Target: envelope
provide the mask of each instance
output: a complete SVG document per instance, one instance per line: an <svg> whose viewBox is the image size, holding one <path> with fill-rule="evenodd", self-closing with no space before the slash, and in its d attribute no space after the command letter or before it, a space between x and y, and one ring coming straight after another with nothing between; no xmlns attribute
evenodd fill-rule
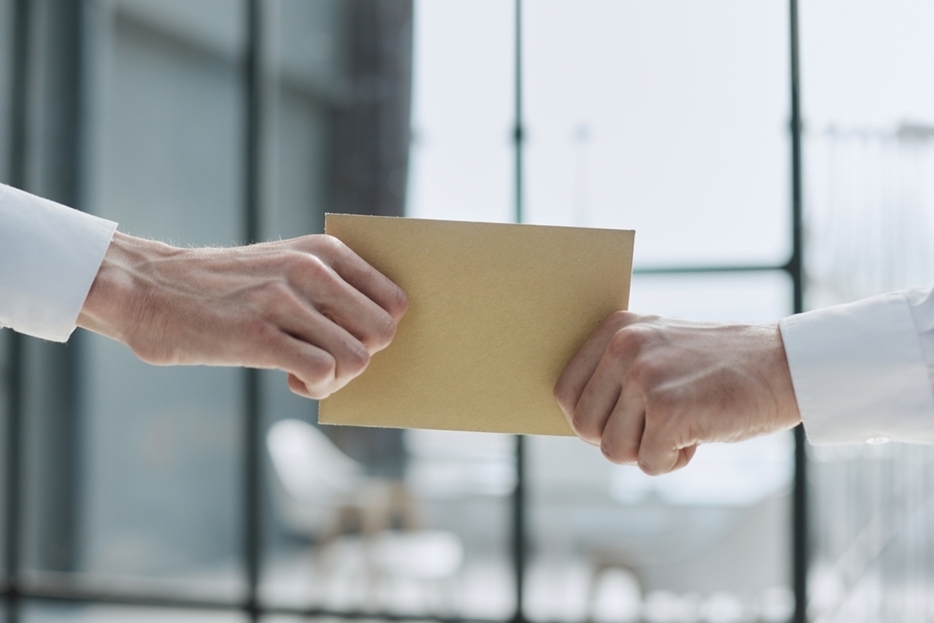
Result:
<svg viewBox="0 0 934 623"><path fill-rule="evenodd" d="M610 312L627 308L632 270L634 231L327 214L326 233L334 235L407 292L410 304L391 345L373 356L365 372L319 405L319 423L326 424L571 436L572 432L553 397L553 387L571 357Z"/></svg>

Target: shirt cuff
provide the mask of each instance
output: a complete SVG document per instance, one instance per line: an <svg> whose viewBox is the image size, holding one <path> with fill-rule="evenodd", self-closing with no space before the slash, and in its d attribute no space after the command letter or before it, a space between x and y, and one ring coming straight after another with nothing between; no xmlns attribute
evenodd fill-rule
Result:
<svg viewBox="0 0 934 623"><path fill-rule="evenodd" d="M916 326L904 292L896 292L845 305L841 305L789 317L779 321L796 396L808 438L811 443L856 443L891 440L918 443L934 443L934 397Z"/></svg>
<svg viewBox="0 0 934 623"><path fill-rule="evenodd" d="M57 342L65 342L74 330L78 316L116 229L115 223L77 211L8 186L0 185L0 323L22 333Z"/></svg>

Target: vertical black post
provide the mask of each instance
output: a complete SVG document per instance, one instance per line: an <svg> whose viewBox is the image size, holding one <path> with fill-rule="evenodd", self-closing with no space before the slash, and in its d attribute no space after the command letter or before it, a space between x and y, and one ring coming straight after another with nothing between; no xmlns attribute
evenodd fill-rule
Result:
<svg viewBox="0 0 934 623"><path fill-rule="evenodd" d="M21 457L20 450L22 400L21 396L23 383L22 374L22 336L12 332L9 338L7 385L7 411L8 415L7 432L6 488L7 496L5 545L6 549L6 569L8 581L6 620L10 623L19 623L19 586L18 582L20 529L19 522L21 501L20 486Z"/></svg>
<svg viewBox="0 0 934 623"><path fill-rule="evenodd" d="M79 395L83 335L79 332L64 345L28 340L24 341L24 356L31 361L30 369L42 369L45 383L25 383L22 392L23 409L19 418L36 453L29 462L40 467L30 480L30 490L26 493L34 518L22 540L34 549L36 564L45 571L72 572L77 562L80 489L81 484L80 437L82 402ZM37 133L29 137L30 161L30 192L81 210L82 157L84 0L47 2L41 13L33 7L32 55L40 51L30 70L29 126Z"/></svg>
<svg viewBox="0 0 934 623"><path fill-rule="evenodd" d="M261 440L262 436L261 415L260 375L258 370L248 368L244 373L244 423L243 427L244 469L244 556L247 584L246 612L252 622L259 621L258 591L261 561ZM245 111L244 172L245 241L249 244L260 239L261 111L262 70L261 65L261 0L246 0L247 38L244 60Z"/></svg>
<svg viewBox="0 0 934 623"><path fill-rule="evenodd" d="M514 136L515 158L515 223L522 223L524 219L523 174L523 153L524 145L522 69L522 0L516 0L515 5L515 108L514 112L515 120Z"/></svg>
<svg viewBox="0 0 934 623"><path fill-rule="evenodd" d="M526 511L524 460L524 440L521 435L516 437L516 484L513 495L513 557L515 580L516 609L514 619L516 623L524 622L524 589L526 554L525 509ZM524 134L522 108L522 0L515 0L515 7L515 125L514 132L515 168L515 223L523 223L523 162Z"/></svg>
<svg viewBox="0 0 934 623"><path fill-rule="evenodd" d="M7 507L5 543L6 549L6 571L8 579L7 616L8 623L19 623L19 561L22 458L20 454L21 425L23 408L22 392L23 388L23 337L12 332L9 338L9 354L7 384L8 415L6 459L6 469ZM23 189L26 182L26 142L30 20L30 0L16 0L13 6L13 47L11 93L11 122L10 184Z"/></svg>
<svg viewBox="0 0 934 623"><path fill-rule="evenodd" d="M789 270L793 280L794 313L803 312L804 276L802 214L803 210L802 183L802 125L800 105L800 74L798 4L797 0L789 0L790 68L791 108L791 162L793 249ZM795 470L793 496L793 589L795 600L794 623L807 623L807 593L808 555L807 457L806 439L803 428L799 425L794 431L795 439Z"/></svg>

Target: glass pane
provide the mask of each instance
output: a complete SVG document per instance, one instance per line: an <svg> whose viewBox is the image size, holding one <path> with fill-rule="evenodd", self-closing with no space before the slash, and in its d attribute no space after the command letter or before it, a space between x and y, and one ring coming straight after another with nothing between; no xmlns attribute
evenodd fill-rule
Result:
<svg viewBox="0 0 934 623"><path fill-rule="evenodd" d="M114 623L128 621L143 623L165 622L170 623L241 623L247 621L246 617L238 613L201 611L192 610L146 608L97 605L55 605L28 603L22 614L22 620L31 623Z"/></svg>
<svg viewBox="0 0 934 623"><path fill-rule="evenodd" d="M265 176L267 192L264 219L265 238L272 239L320 232L323 228L323 216L334 194L332 170L335 153L335 128L338 111L348 103L344 94L351 79L350 70L352 12L349 3L338 0L318 0L311 2L284 0L267 6L269 74L266 111Z"/></svg>
<svg viewBox="0 0 934 623"><path fill-rule="evenodd" d="M418 0L415 6L415 30L411 165L407 214L414 217L505 222L514 220L514 169L511 139L514 123L514 9L512 3L495 0L468 0L437 2Z"/></svg>
<svg viewBox="0 0 934 623"><path fill-rule="evenodd" d="M506 220L509 214L508 73L502 83L502 118L471 110L466 117L473 130L464 133L437 104L452 84L465 89L451 71L477 82L490 67L492 54L468 55L468 38L494 33L493 42L512 33L497 22L505 13L493 2L417 4L407 23L402 1L381 17L379 30L370 30L373 6L342 2L293 0L271 4L272 73L268 127L272 130L266 176L270 190L265 237L287 237L320 231L325 209L388 213L418 204L418 216ZM513 443L510 437L329 427L315 428L316 404L289 394L282 374L264 374L264 404L271 509L261 596L268 605L504 618L514 609L507 536L509 515L506 497L514 486ZM401 145L374 136L363 142L345 133L348 122L368 123L366 106L381 108L381 126L391 137L409 94L403 66L414 42L415 119L428 118L431 140L412 149L412 183L406 188L406 176L365 157L375 147L408 151L408 132L401 133ZM476 175L485 180L493 169L496 184L477 189L480 199L462 196L466 183L456 157L460 149L477 162ZM352 177L361 188L390 188L369 206L342 186ZM379 66L382 76L360 76L360 64L372 61L374 37L386 56ZM359 101L345 95L368 89L362 78L383 83L378 99ZM487 162L490 153L504 156L499 173ZM502 47L507 70L510 51L508 37ZM468 37L461 31L466 18L475 32ZM347 171L348 154L353 154L358 165ZM499 193L492 207L483 192ZM315 479L315 474L328 474L328 481ZM434 173L446 175L439 185Z"/></svg>
<svg viewBox="0 0 934 623"><path fill-rule="evenodd" d="M348 63L352 51L350 3L324 0L314 1L286 0L266 5L267 23L269 89L264 94L267 103L264 173L266 190L263 225L265 239L287 238L322 232L324 216L334 195L335 127L339 111L347 102L340 96L351 81ZM311 426L317 420L317 403L299 397L288 390L284 373L262 372L263 415L266 438L265 484L268 488L265 528L266 554L263 559L261 595L269 604L303 605L312 601L317 582L309 539L314 525L295 518L291 501L280 474L283 467L270 433L280 421ZM317 429L309 428L311 435L319 434ZM297 477L307 476L300 468Z"/></svg>
<svg viewBox="0 0 934 623"><path fill-rule="evenodd" d="M319 429L295 418L276 422L267 439L273 465L274 506L289 541L281 541L268 559L262 595L268 604L296 606L319 605L328 608L419 614L425 613L483 618L504 618L514 609L507 529L511 515L507 499L515 484L514 441L510 436L407 430L402 448L405 472L400 476L376 474L371 456L368 462L353 438L337 436L338 447Z"/></svg>
<svg viewBox="0 0 934 623"><path fill-rule="evenodd" d="M790 495L793 472L793 436L784 433L735 444L710 444L701 446L689 467L662 477L647 477L635 467L611 465L598 449L572 438L530 438L527 457L533 554L527 582L527 615L534 620L787 621L794 603L788 584L790 576ZM791 285L783 273L700 276L637 276L633 283L632 306L635 311L714 321L771 322L788 313Z"/></svg>
<svg viewBox="0 0 934 623"><path fill-rule="evenodd" d="M284 420L273 426L268 440L277 479L275 490L277 510L293 543L281 545L268 564L263 599L271 605L319 605L334 610L355 610L492 619L509 617L514 607L508 528L511 514L507 499L515 485L514 440L511 436L407 430L404 440L405 473L399 478L372 474L366 464L328 443L321 430L295 420ZM329 473L327 484L314 473Z"/></svg>
<svg viewBox="0 0 934 623"><path fill-rule="evenodd" d="M904 0L879 4L814 0L802 4L803 97L806 120L806 221L809 233L807 306L817 308L907 287L934 287L934 265L930 243L934 230L934 87L926 78L934 64L934 44L925 25L934 19L934 8L927 2ZM934 454L929 448L888 443L880 447L811 447L812 521L811 613L828 622L887 620L928 620L934 612L934 600L930 595L934 543L930 500Z"/></svg>
<svg viewBox="0 0 934 623"><path fill-rule="evenodd" d="M100 8L91 34L94 65L89 112L91 165L87 204L100 216L118 221L126 232L184 245L230 244L241 239L242 136L243 132L242 87L239 69L243 30L241 5L220 0L122 0L112 9Z"/></svg>
<svg viewBox="0 0 934 623"><path fill-rule="evenodd" d="M774 322L792 312L791 292L792 283L786 272L771 271L759 273L730 273L699 276L691 275L635 275L632 282L629 310L638 313L680 317L698 321L759 323Z"/></svg>
<svg viewBox="0 0 934 623"><path fill-rule="evenodd" d="M91 335L82 335L77 351L80 389L80 444L77 483L79 495L76 571L100 577L183 579L189 590L229 598L239 597L242 586L240 520L240 463L241 371L228 369L151 367L140 362L122 345ZM242 136L243 131L241 61L243 27L242 4L215 0L133 1L95 4L89 13L89 56L87 118L86 204L97 214L118 221L125 232L184 245L231 244L241 238Z"/></svg>
<svg viewBox="0 0 934 623"><path fill-rule="evenodd" d="M809 234L808 261L809 285L807 300L809 307L820 307L906 287L934 284L934 263L930 243L934 228L934 85L922 78L934 63L934 43L924 28L925 18L934 18L934 7L921 1L901 0L883 5L864 3L852 5L823 0L804 3L802 10L803 31L802 57L806 67L802 89L807 126L807 195L806 216Z"/></svg>
<svg viewBox="0 0 934 623"><path fill-rule="evenodd" d="M784 262L789 255L787 109L787 3L777 0L750 3L739 0L642 2L545 0L524 4L525 108L528 130L527 164L528 218L530 222L636 229L636 264L735 263Z"/></svg>

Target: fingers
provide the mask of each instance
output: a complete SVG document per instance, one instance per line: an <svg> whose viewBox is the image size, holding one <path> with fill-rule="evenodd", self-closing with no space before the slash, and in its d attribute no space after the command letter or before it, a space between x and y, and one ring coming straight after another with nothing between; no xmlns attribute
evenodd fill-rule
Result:
<svg viewBox="0 0 934 623"><path fill-rule="evenodd" d="M391 341L394 336L397 322L390 313L346 281L323 260L313 255L301 254L294 262L293 267L289 275L289 281L302 299L325 316L342 327L361 342L371 354L385 348Z"/></svg>
<svg viewBox="0 0 934 623"><path fill-rule="evenodd" d="M572 428L576 434L584 440L595 445L600 445L608 419L619 401L627 371L628 362L617 357L613 349L608 347L604 352L572 411L570 420Z"/></svg>
<svg viewBox="0 0 934 623"><path fill-rule="evenodd" d="M649 475L660 475L673 471L687 462L683 456L682 451L673 440L666 430L661 430L654 420L650 418L646 423L638 453L638 464L641 470Z"/></svg>
<svg viewBox="0 0 934 623"><path fill-rule="evenodd" d="M325 235L322 240L323 245L321 253L328 259L330 265L348 284L371 300L388 313L396 321L400 320L409 306L405 292L388 278L371 266L338 239Z"/></svg>
<svg viewBox="0 0 934 623"><path fill-rule="evenodd" d="M274 320L280 329L291 341L274 366L289 372L288 386L292 391L304 397L320 399L336 391L365 370L371 355L387 346L394 337L397 324L408 307L406 293L334 237L316 235L268 245L263 251L281 257L282 247L290 250L285 257L286 279L295 296L280 296ZM319 362L323 354L330 358L332 368L328 370Z"/></svg>
<svg viewBox="0 0 934 623"><path fill-rule="evenodd" d="M600 448L605 457L613 463L635 465L639 460L639 453L645 426L645 408L644 401L640 393L631 386L623 387L621 395L606 423L600 442Z"/></svg>
<svg viewBox="0 0 934 623"><path fill-rule="evenodd" d="M288 373L287 378L287 385L292 392L304 398L315 399L315 397L308 390L304 382L292 373Z"/></svg>
<svg viewBox="0 0 934 623"><path fill-rule="evenodd" d="M585 441L598 446L610 461L621 464L638 464L641 469L652 476L678 469L688 463L696 450L691 431L695 423L682 412L691 401L682 399L666 383L675 378L685 382L671 373L673 369L667 362L659 364L658 351L668 345L666 339L652 324L658 320L618 311L607 318L571 360L555 387L555 396L574 432Z"/></svg>
<svg viewBox="0 0 934 623"><path fill-rule="evenodd" d="M682 448L679 452L679 458L671 471L675 471L685 466L693 457L697 449L697 444Z"/></svg>
<svg viewBox="0 0 934 623"><path fill-rule="evenodd" d="M267 366L284 370L288 373L288 386L291 391L306 398L320 400L325 398L342 388L357 375L346 375L338 376L336 372L338 364L334 357L326 351L294 337L282 333L278 349L279 355L276 361Z"/></svg>
<svg viewBox="0 0 934 623"><path fill-rule="evenodd" d="M322 399L341 388L367 368L370 356L365 346L348 332L294 295L285 295L279 297L270 317L261 330L254 330L242 364L256 367L281 369L289 373L289 389L306 398Z"/></svg>
<svg viewBox="0 0 934 623"><path fill-rule="evenodd" d="M333 356L324 350L285 333L279 333L274 346L276 354L275 359L262 362L261 367L284 369L289 375L289 388L294 392L305 397L315 399L323 399L341 387L336 375L337 364Z"/></svg>
<svg viewBox="0 0 934 623"><path fill-rule="evenodd" d="M294 286L321 312L339 324L362 342L372 354L386 347L394 337L396 326L408 307L407 297L403 290L371 266L336 238L328 236L311 236L294 241L295 247L302 251L303 261L298 262L293 275Z"/></svg>
<svg viewBox="0 0 934 623"><path fill-rule="evenodd" d="M643 442L639 449L638 465L642 471L649 475L661 475L675 471L685 466L695 454L698 445L694 444L681 448L669 438L646 430L643 436Z"/></svg>
<svg viewBox="0 0 934 623"><path fill-rule="evenodd" d="M288 335L323 350L333 358L335 363L334 381L341 386L364 371L370 361L370 353L364 344L342 327L320 313L309 305L305 305L296 299L280 308L277 324Z"/></svg>
<svg viewBox="0 0 934 623"><path fill-rule="evenodd" d="M660 475L680 469L690 461L696 450L696 443L683 447L677 435L684 432L682 427L675 425L671 413L665 412L662 407L647 415L647 408L653 408L647 404L641 389L634 384L628 384L623 387L618 400L606 418L598 443L604 456L613 463L636 465L648 475Z"/></svg>
<svg viewBox="0 0 934 623"><path fill-rule="evenodd" d="M615 312L604 320L598 328L574 356L568 364L555 386L554 395L558 403L572 427L575 409L585 388L602 360L608 344L619 329L632 321L633 316L625 312Z"/></svg>

